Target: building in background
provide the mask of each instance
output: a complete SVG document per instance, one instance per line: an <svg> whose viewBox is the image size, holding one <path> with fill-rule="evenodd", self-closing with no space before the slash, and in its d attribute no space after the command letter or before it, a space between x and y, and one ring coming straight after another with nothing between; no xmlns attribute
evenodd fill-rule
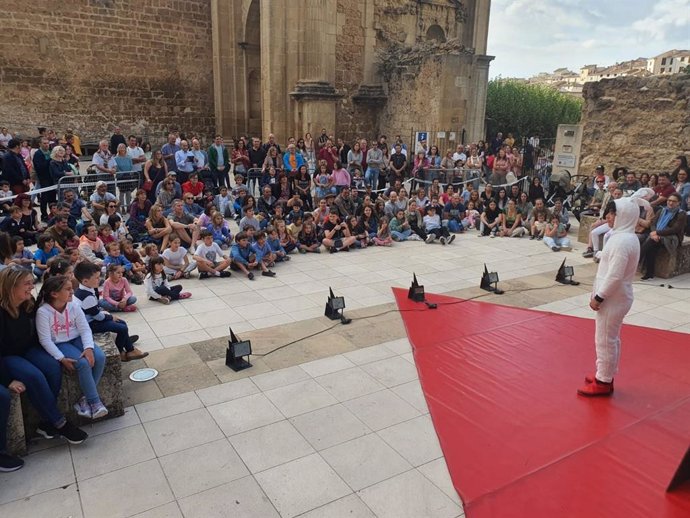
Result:
<svg viewBox="0 0 690 518"><path fill-rule="evenodd" d="M683 71L686 67L690 66L690 50L670 50L652 58L648 58L646 62L646 68L651 74L656 75L675 74Z"/></svg>

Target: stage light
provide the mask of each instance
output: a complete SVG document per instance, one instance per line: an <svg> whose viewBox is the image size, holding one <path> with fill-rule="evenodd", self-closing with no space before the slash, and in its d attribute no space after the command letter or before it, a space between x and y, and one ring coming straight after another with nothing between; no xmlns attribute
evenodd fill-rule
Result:
<svg viewBox="0 0 690 518"><path fill-rule="evenodd" d="M252 353L251 341L247 340L242 341L235 335L231 328L229 328L230 334L230 338L228 341L228 347L226 351L226 365L235 371L239 371L248 368L252 366L250 362L244 359L249 357Z"/></svg>
<svg viewBox="0 0 690 518"><path fill-rule="evenodd" d="M410 286L408 293L408 298L416 302L423 302L430 309L436 309L438 304L427 302L425 298L425 293L424 286L419 284L416 278L416 274L413 273L413 280Z"/></svg>
<svg viewBox="0 0 690 518"><path fill-rule="evenodd" d="M555 280L560 283L563 284L576 286L580 284L579 282L571 280L574 275L574 267L565 265L566 260L564 259L559 269Z"/></svg>
<svg viewBox="0 0 690 518"><path fill-rule="evenodd" d="M341 320L341 324L349 324L352 320L344 316L343 312L345 308L345 300L343 296L337 297L335 296L331 288L329 288L329 295L325 309L325 316L332 320Z"/></svg>
<svg viewBox="0 0 690 518"><path fill-rule="evenodd" d="M499 281L499 277L497 272L489 272L487 267L485 263L485 268L481 280L480 284L480 288L486 291L492 292L498 295L505 293L503 290L498 289L497 285Z"/></svg>

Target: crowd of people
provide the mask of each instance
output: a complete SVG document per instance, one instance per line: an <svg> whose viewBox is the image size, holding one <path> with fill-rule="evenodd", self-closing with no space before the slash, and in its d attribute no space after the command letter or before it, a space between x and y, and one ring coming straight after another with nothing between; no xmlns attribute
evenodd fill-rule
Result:
<svg viewBox="0 0 690 518"><path fill-rule="evenodd" d="M3 449L10 392L26 393L43 420L37 432L46 437L60 436L77 445L87 436L60 413L56 404L62 370L77 373L84 396L73 405L78 416L97 419L108 413L97 392L105 360L92 334L112 331L123 362L147 356L135 346L138 339L116 313L137 311L137 301L130 284L143 284L147 298L165 305L193 296L183 285L192 275L213 282L212 278L276 276L277 265L301 254L343 252L410 241L451 245L459 233L474 232L478 237L539 239L554 252L570 249L570 214L560 198L548 208L540 176L532 174L537 151L530 146L518 150L512 136L458 146L441 156L436 146L419 141L410 150L398 135L390 148L384 135L372 141L357 139L350 145L323 132L319 137L290 138L283 150L272 134L267 140L240 137L227 147L220 135L204 150L200 139L171 132L162 148L153 150L133 135L126 137L117 129L111 137L100 142L90 168L100 179L121 172L140 172L141 183L130 190L99 180L87 198L77 184L60 192L59 202L53 189L35 194L36 189L54 186L62 176L79 174L80 143L71 130L61 138L47 130L25 154L25 141L8 138L0 183L0 311L0 453ZM597 171L592 201L583 213L601 215L602 222L593 229L604 235L608 201L651 186L650 206L660 209L650 220L648 239L661 243L687 211L687 163L683 161L673 175L673 195L666 185L667 174L644 178L624 170L625 187ZM3 453L0 457L0 470L18 469L22 461ZM529 181L504 185L508 179L529 176ZM33 296L35 282L42 282L37 299ZM659 248L649 244L647 258Z"/></svg>

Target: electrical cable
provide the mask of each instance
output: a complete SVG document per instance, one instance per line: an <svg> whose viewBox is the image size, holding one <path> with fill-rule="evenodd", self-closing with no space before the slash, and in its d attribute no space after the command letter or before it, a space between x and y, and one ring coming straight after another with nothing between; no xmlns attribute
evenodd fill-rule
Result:
<svg viewBox="0 0 690 518"><path fill-rule="evenodd" d="M264 353L252 353L252 356L259 357L265 357L288 347L302 341L322 334L333 329L339 325L342 325L341 322L337 322L326 328L296 339L289 342ZM365 320L396 312L400 313L405 312L412 312L429 311L434 309L425 306L412 309L405 309L395 308L371 315L363 316L356 320ZM436 302L437 305L444 306L459 304L481 298L493 294L492 292L486 292L475 296L446 302ZM536 287L521 289L505 290L505 293L522 293L532 291L552 288L562 286L559 282L552 285L540 287Z"/></svg>

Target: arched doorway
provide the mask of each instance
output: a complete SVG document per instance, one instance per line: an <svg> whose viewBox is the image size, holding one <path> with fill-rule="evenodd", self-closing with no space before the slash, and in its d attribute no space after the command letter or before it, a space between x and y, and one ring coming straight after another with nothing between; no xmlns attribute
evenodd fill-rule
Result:
<svg viewBox="0 0 690 518"><path fill-rule="evenodd" d="M444 30L438 25L434 24L429 27L426 34L426 40L434 40L440 43L446 42L446 38Z"/></svg>
<svg viewBox="0 0 690 518"><path fill-rule="evenodd" d="M262 137L261 81L261 47L260 0L253 0L248 11L245 29L245 68L246 74L245 78L246 84L245 106L246 126L246 132L251 136Z"/></svg>

